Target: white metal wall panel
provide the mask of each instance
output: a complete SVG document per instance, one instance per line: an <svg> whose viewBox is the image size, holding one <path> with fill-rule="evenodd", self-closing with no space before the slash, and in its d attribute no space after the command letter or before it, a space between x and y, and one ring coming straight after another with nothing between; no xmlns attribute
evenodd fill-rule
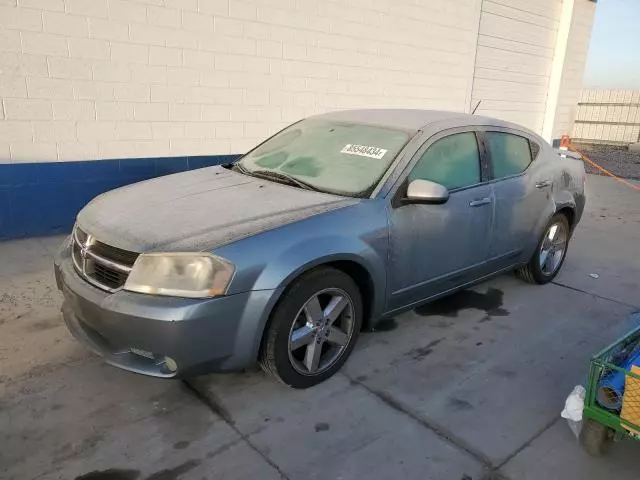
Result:
<svg viewBox="0 0 640 480"><path fill-rule="evenodd" d="M587 56L596 4L589 0L575 0L565 59L562 74L558 104L553 125L553 138L559 138L563 135L569 135L572 131L576 114L576 103L582 87L582 79ZM612 92L604 90L603 95L611 96ZM620 101L624 100L625 92L621 91Z"/></svg>
<svg viewBox="0 0 640 480"><path fill-rule="evenodd" d="M540 0L533 2L526 0L484 0L482 6L477 55L475 65L472 101L472 106L481 101L478 113L519 123L541 133L543 124L549 79L552 66L562 0Z"/></svg>

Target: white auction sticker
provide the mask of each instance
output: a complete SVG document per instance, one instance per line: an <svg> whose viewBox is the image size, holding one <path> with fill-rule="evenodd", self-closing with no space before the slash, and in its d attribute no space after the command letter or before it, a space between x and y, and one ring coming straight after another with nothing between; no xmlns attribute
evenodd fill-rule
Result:
<svg viewBox="0 0 640 480"><path fill-rule="evenodd" d="M346 144L340 153L362 156L378 159L382 159L386 153L388 149L382 149L377 147L361 145L351 144Z"/></svg>

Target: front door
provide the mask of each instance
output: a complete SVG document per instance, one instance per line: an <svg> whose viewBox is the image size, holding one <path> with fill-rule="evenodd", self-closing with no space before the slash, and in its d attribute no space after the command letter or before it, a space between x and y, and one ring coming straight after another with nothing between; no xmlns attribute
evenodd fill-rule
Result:
<svg viewBox="0 0 640 480"><path fill-rule="evenodd" d="M493 206L493 195L491 186L486 184L483 165L476 133L472 131L463 131L458 133L445 134L428 141L417 153L417 161L400 189L406 189L408 183L416 179L426 179L443 185L450 190L450 197L446 203L439 205L414 204L389 206L390 232L390 255L388 273L388 282L390 295L388 311L392 311L406 307L470 281L480 275L488 255Z"/></svg>

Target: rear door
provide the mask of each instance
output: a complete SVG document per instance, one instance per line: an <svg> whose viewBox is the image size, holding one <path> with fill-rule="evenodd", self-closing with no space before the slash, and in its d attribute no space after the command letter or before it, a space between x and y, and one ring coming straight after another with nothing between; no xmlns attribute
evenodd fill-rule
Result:
<svg viewBox="0 0 640 480"><path fill-rule="evenodd" d="M538 242L536 228L542 215L546 215L550 208L553 179L549 170L542 162L535 162L540 149L538 144L523 133L507 129L488 129L481 134L488 155L495 205L488 264L492 270L505 268L519 262L529 260L525 257L531 252L531 245Z"/></svg>

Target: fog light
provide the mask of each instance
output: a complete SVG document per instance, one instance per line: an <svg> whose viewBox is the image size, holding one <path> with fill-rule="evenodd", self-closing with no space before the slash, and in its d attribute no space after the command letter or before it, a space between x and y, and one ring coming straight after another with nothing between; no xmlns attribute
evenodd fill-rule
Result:
<svg viewBox="0 0 640 480"><path fill-rule="evenodd" d="M173 372L177 371L178 367L176 361L172 359L173 358L167 356L166 358L165 356L165 364L168 370L172 372Z"/></svg>

